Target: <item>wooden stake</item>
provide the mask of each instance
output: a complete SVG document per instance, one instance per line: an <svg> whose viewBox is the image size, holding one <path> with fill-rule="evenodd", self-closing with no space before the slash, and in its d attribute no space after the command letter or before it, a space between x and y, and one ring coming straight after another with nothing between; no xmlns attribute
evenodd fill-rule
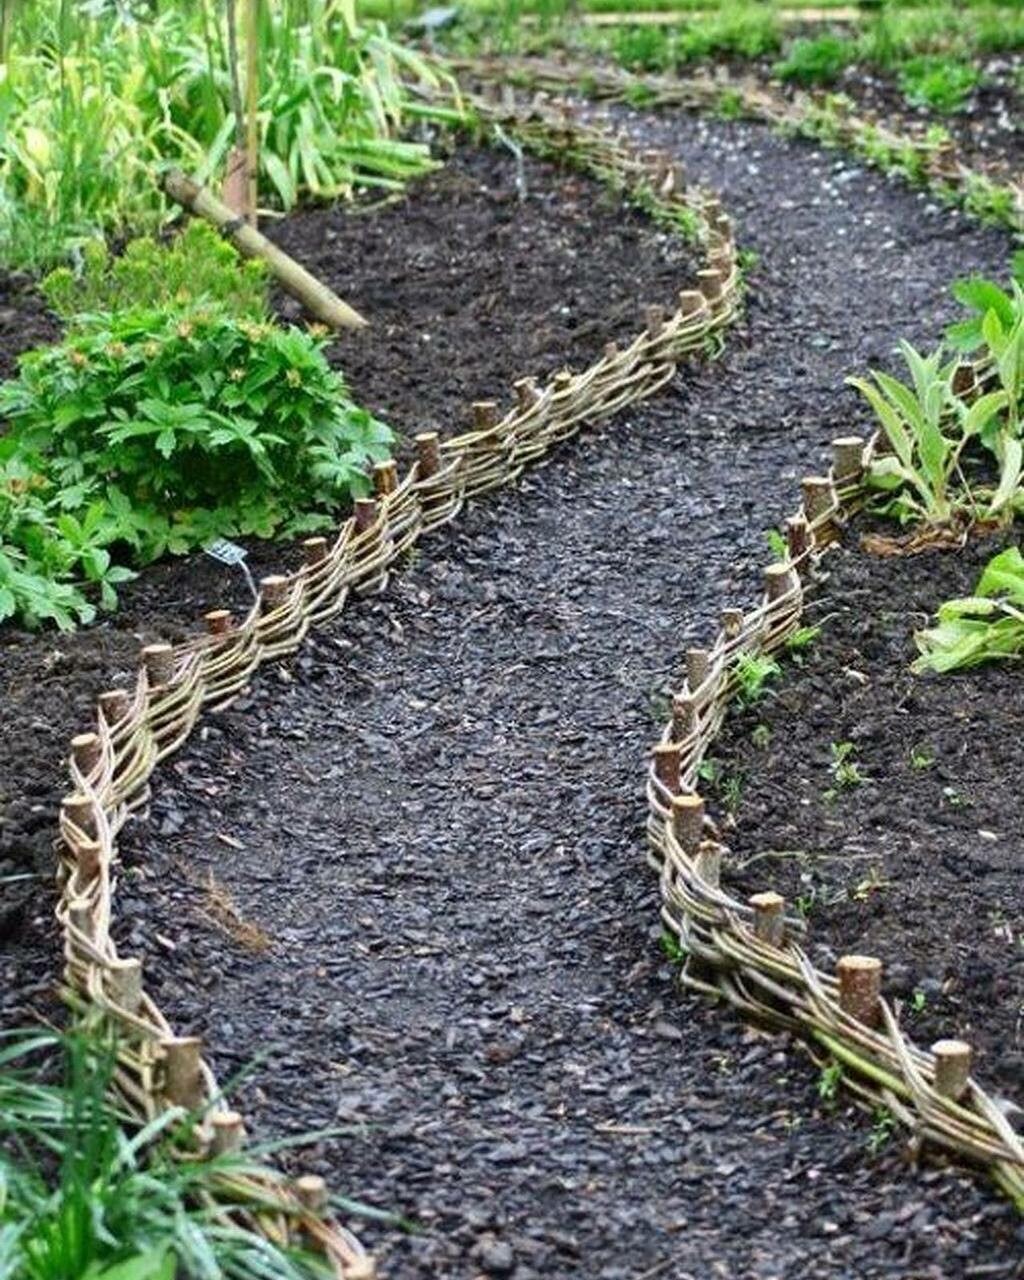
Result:
<svg viewBox="0 0 1024 1280"><path fill-rule="evenodd" d="M259 154L258 121L259 86L258 81L258 27L257 0L246 0L245 26L246 50L246 166L248 181L248 193L247 198L248 218L254 229L257 223Z"/></svg>
<svg viewBox="0 0 1024 1280"><path fill-rule="evenodd" d="M249 205L249 180L246 153L244 149L234 146L227 154L223 187L223 198L225 205L237 215L253 221Z"/></svg>
<svg viewBox="0 0 1024 1280"><path fill-rule="evenodd" d="M99 876L102 863L102 852L100 844L94 840L86 840L79 843L75 851L77 866L77 879L78 887L83 889L90 884Z"/></svg>
<svg viewBox="0 0 1024 1280"><path fill-rule="evenodd" d="M531 377L525 377L515 381L513 385L519 409L525 411L531 409L540 397L535 378Z"/></svg>
<svg viewBox="0 0 1024 1280"><path fill-rule="evenodd" d="M839 983L839 1003L843 1011L866 1026L873 1027L878 1024L880 1016L879 1003L881 986L882 964L878 958L857 955L845 955L838 960L836 970Z"/></svg>
<svg viewBox="0 0 1024 1280"><path fill-rule="evenodd" d="M208 633L215 636L224 636L232 631L233 619L231 611L224 609L215 609L207 612L204 617Z"/></svg>
<svg viewBox="0 0 1024 1280"><path fill-rule="evenodd" d="M498 419L498 404L494 401L479 401L472 404L472 413L475 431L489 431L497 425Z"/></svg>
<svg viewBox="0 0 1024 1280"><path fill-rule="evenodd" d="M436 432L419 433L415 437L418 461L418 478L422 480L432 477L440 468L440 461L439 438Z"/></svg>
<svg viewBox="0 0 1024 1280"><path fill-rule="evenodd" d="M189 1110L195 1110L201 1105L204 1095L204 1085L201 1061L201 1038L194 1037L168 1037L161 1041L164 1057L164 1092L170 1101Z"/></svg>
<svg viewBox="0 0 1024 1280"><path fill-rule="evenodd" d="M102 750L100 739L96 733L83 733L72 738L71 745L73 758L79 770L85 775L90 774L99 762Z"/></svg>
<svg viewBox="0 0 1024 1280"><path fill-rule="evenodd" d="M714 841L708 840L701 842L698 846L695 861L695 870L700 879L710 886L716 888L720 887L722 846Z"/></svg>
<svg viewBox="0 0 1024 1280"><path fill-rule="evenodd" d="M313 1174L308 1174L297 1177L293 1185L297 1198L304 1208L313 1213L319 1215L326 1210L328 1203L328 1194L326 1182L321 1176Z"/></svg>
<svg viewBox="0 0 1024 1280"><path fill-rule="evenodd" d="M656 340L664 330L665 312L662 306L655 304L646 307L644 312L646 333L649 339Z"/></svg>
<svg viewBox="0 0 1024 1280"><path fill-rule="evenodd" d="M723 291L723 283L719 271L713 268L708 268L697 271L697 276L701 292L710 304L721 299Z"/></svg>
<svg viewBox="0 0 1024 1280"><path fill-rule="evenodd" d="M971 1070L973 1054L971 1045L959 1039L944 1039L936 1042L931 1046L935 1061L934 1083L936 1091L942 1095L955 1101L959 1099L966 1090Z"/></svg>
<svg viewBox="0 0 1024 1280"><path fill-rule="evenodd" d="M131 700L127 691L119 689L102 692L99 697L99 704L105 720L109 726L113 726L121 722L128 714L131 704Z"/></svg>
<svg viewBox="0 0 1024 1280"><path fill-rule="evenodd" d="M685 316L691 316L701 311L707 304L704 293L691 290L682 290L678 296L680 312Z"/></svg>
<svg viewBox="0 0 1024 1280"><path fill-rule="evenodd" d="M312 569L324 561L328 554L328 543L326 538L322 536L315 536L304 540L302 544L305 564Z"/></svg>
<svg viewBox="0 0 1024 1280"><path fill-rule="evenodd" d="M796 574L788 563L778 562L766 567L763 573L764 586L766 598L770 602L778 601L799 587L799 580Z"/></svg>
<svg viewBox="0 0 1024 1280"><path fill-rule="evenodd" d="M691 695L682 693L674 695L672 705L672 732L673 740L678 743L692 735L697 730L697 721L696 704Z"/></svg>
<svg viewBox="0 0 1024 1280"><path fill-rule="evenodd" d="M128 1013L134 1014L138 1012L142 997L142 965L138 958L132 957L107 961L106 981L107 993L112 1002Z"/></svg>
<svg viewBox="0 0 1024 1280"><path fill-rule="evenodd" d="M694 693L704 682L708 674L710 658L708 651L700 648L692 648L687 650L685 659L686 663L687 683L690 692Z"/></svg>
<svg viewBox="0 0 1024 1280"><path fill-rule="evenodd" d="M70 926L91 942L95 941L95 937L92 912L88 899L84 898L75 898L70 901L68 909L68 917Z"/></svg>
<svg viewBox="0 0 1024 1280"><path fill-rule="evenodd" d="M721 619L723 632L728 639L734 638L741 633L744 621L744 614L742 609L732 608L727 608L722 611Z"/></svg>
<svg viewBox="0 0 1024 1280"><path fill-rule="evenodd" d="M749 899L749 904L754 912L754 932L756 937L774 947L780 947L784 941L785 927L785 899L773 890L752 895Z"/></svg>
<svg viewBox="0 0 1024 1280"><path fill-rule="evenodd" d="M174 656L172 646L166 643L157 643L143 647L141 655L151 688L161 687L170 684L173 676L174 664Z"/></svg>
<svg viewBox="0 0 1024 1280"><path fill-rule="evenodd" d="M393 459L378 463L374 466L373 473L375 492L379 498L394 492L397 487L397 465Z"/></svg>
<svg viewBox="0 0 1024 1280"><path fill-rule="evenodd" d="M211 1155L218 1156L239 1152L244 1145L245 1131L242 1116L237 1111L227 1110L213 1113L210 1119L212 1134L210 1148Z"/></svg>
<svg viewBox="0 0 1024 1280"><path fill-rule="evenodd" d="M801 479L801 487L804 511L808 521L812 522L829 510L833 503L833 489L831 481L828 477L814 476L808 476Z"/></svg>
<svg viewBox="0 0 1024 1280"><path fill-rule="evenodd" d="M833 474L835 481L842 483L851 482L860 478L863 470L863 460L864 442L860 437L852 436L835 438L832 443L833 457Z"/></svg>
<svg viewBox="0 0 1024 1280"><path fill-rule="evenodd" d="M653 749L654 772L658 780L671 796L679 795L680 786L681 750L677 743L662 743Z"/></svg>
<svg viewBox="0 0 1024 1280"><path fill-rule="evenodd" d="M260 581L260 606L262 614L267 614L284 605L287 599L290 587L290 579L283 575L276 574L263 577Z"/></svg>
<svg viewBox="0 0 1024 1280"><path fill-rule="evenodd" d="M69 820L90 840L95 840L97 834L95 808L94 803L88 796L73 794L63 798L61 804L62 810Z"/></svg>
<svg viewBox="0 0 1024 1280"><path fill-rule="evenodd" d="M378 507L376 500L371 498L358 498L354 504L355 526L357 533L364 533L377 521Z"/></svg>
<svg viewBox="0 0 1024 1280"><path fill-rule="evenodd" d="M673 830L680 845L687 854L694 854L698 849L702 838L705 806L702 798L694 794L676 795L672 801L672 814Z"/></svg>
<svg viewBox="0 0 1024 1280"><path fill-rule="evenodd" d="M797 515L787 518L785 525L789 556L792 561L797 562L803 558L810 548L810 535L808 523L803 515Z"/></svg>
<svg viewBox="0 0 1024 1280"><path fill-rule="evenodd" d="M163 186L169 196L197 215L205 218L227 236L243 256L264 260L270 271L283 287L301 302L314 317L335 329L364 327L368 321L253 227L240 220L237 215L210 192L176 169L172 169L164 175Z"/></svg>

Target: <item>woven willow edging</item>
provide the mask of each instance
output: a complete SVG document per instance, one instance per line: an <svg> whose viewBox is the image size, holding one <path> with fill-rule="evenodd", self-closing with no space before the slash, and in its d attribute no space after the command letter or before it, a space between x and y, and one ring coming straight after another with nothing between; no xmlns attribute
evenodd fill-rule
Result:
<svg viewBox="0 0 1024 1280"><path fill-rule="evenodd" d="M679 359L701 351L737 314L742 289L732 229L717 200L703 192L681 190L679 171L660 153L633 154L600 130L581 126L552 108L517 116L479 102L475 109L529 145L558 151L595 174L615 181L659 215L697 225L706 264L698 273L699 291L684 291L669 318L660 307L647 308L646 329L624 351L609 343L601 360L580 374L559 373L542 389L531 377L515 383L518 405L499 419L495 402L476 404L476 430L444 442L433 433L417 436L418 459L401 481L392 461L375 468L376 497L360 499L331 545L321 536L304 542L306 564L296 574L264 578L257 605L237 624L224 609L206 614L207 633L178 646L147 645L133 691L113 690L100 695L95 730L74 737L69 765L73 792L62 801L58 844L60 900L56 915L63 935L67 1000L83 1015L101 1019L118 1033L117 1089L141 1121L175 1105L202 1117L195 1126L193 1155L237 1150L244 1137L242 1117L221 1109L220 1092L197 1037L178 1037L145 989L140 959L120 955L111 937L118 834L130 816L145 810L156 765L186 742L203 711L221 709L243 690L259 665L297 651L309 630L340 613L351 594L383 588L391 569L422 535L454 519L467 499L515 481L525 468L581 429L653 394L674 376ZM224 1213L277 1242L300 1237L324 1249L340 1277L372 1276L373 1264L352 1234L323 1217L327 1199L323 1180L309 1175L290 1184L270 1169L224 1180ZM230 1207L241 1181L263 1198L267 1212L248 1216Z"/></svg>
<svg viewBox="0 0 1024 1280"><path fill-rule="evenodd" d="M646 108L674 107L707 112L719 110L724 102L744 116L816 140L824 145L844 147L871 166L887 169L913 155L921 183L936 196L987 220L1000 222L1019 233L1024 231L1024 184L1017 180L1004 183L962 162L951 138L938 142L902 133L858 115L843 97L797 92L791 99L749 78L735 78L725 73L678 78L637 74L597 64L530 58L451 60L452 68L482 82L508 84L561 94L569 90L600 101L632 104ZM998 208L985 204L991 194L999 198Z"/></svg>
<svg viewBox="0 0 1024 1280"><path fill-rule="evenodd" d="M707 819L697 789L699 768L720 727L737 686L736 663L744 655L768 654L782 646L802 621L805 593L844 519L862 504L862 478L874 447L852 437L836 441L830 475L804 479L801 509L787 521L788 558L765 569L763 599L753 610L725 609L720 630L711 648L688 651L684 687L673 697L672 718L654 751L647 783L650 862L660 873L663 923L677 938L685 957L680 979L686 986L727 1000L750 1019L796 1033L842 1066L844 1081L861 1099L884 1105L913 1133L915 1148L928 1143L988 1168L1000 1186L1024 1212L1024 1145L987 1092L970 1077L971 1047L957 1040L938 1041L928 1053L915 1046L899 1027L895 1010L881 994L881 961L869 956L842 956L834 976L816 970L799 944L806 927L800 916L787 914L784 898L768 890L741 903L721 887L720 876L729 851Z"/></svg>

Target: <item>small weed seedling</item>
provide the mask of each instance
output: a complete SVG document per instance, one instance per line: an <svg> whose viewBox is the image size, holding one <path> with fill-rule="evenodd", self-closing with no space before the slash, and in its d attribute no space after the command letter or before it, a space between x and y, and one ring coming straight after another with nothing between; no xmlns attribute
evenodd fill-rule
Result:
<svg viewBox="0 0 1024 1280"><path fill-rule="evenodd" d="M741 704L748 706L759 700L769 679L779 674L781 669L775 659L765 655L753 655L745 654L740 656L735 665L735 671L739 685Z"/></svg>
<svg viewBox="0 0 1024 1280"><path fill-rule="evenodd" d="M802 653L814 645L821 634L821 625L809 625L798 628L786 639L786 648L791 654Z"/></svg>
<svg viewBox="0 0 1024 1280"><path fill-rule="evenodd" d="M869 780L861 771L858 763L854 758L856 747L853 742L845 741L830 744L831 760L829 768L834 780L834 786L824 793L827 800L834 800L839 792L862 784Z"/></svg>
<svg viewBox="0 0 1024 1280"><path fill-rule="evenodd" d="M764 537L772 554L778 561L786 561L788 554L787 543L778 529L770 528L765 531Z"/></svg>
<svg viewBox="0 0 1024 1280"><path fill-rule="evenodd" d="M927 1006L927 996L924 991L915 988L911 1000L911 1009L916 1014L922 1014L925 1010Z"/></svg>
<svg viewBox="0 0 1024 1280"><path fill-rule="evenodd" d="M945 786L942 792L944 798L950 807L956 809L973 807L974 802L969 797L964 795L951 786Z"/></svg>
<svg viewBox="0 0 1024 1280"><path fill-rule="evenodd" d="M853 889L852 896L855 901L865 902L875 893L880 892L891 884L882 874L877 867L872 866L867 875Z"/></svg>
<svg viewBox="0 0 1024 1280"><path fill-rule="evenodd" d="M721 761L713 757L708 757L702 761L698 767L697 773L702 780L712 784L718 783L722 776L723 770Z"/></svg>
<svg viewBox="0 0 1024 1280"><path fill-rule="evenodd" d="M733 772L722 778L720 787L723 801L729 814L735 815L740 805L744 783L743 775L739 772Z"/></svg>
<svg viewBox="0 0 1024 1280"><path fill-rule="evenodd" d="M660 936L660 947L667 958L673 965L680 966L684 963L687 955L686 949L682 946L677 936L668 929L664 929Z"/></svg>
<svg viewBox="0 0 1024 1280"><path fill-rule="evenodd" d="M894 1117L887 1107L881 1106L874 1111L874 1123L868 1138L868 1149L873 1156L878 1155L891 1139L896 1126L896 1122Z"/></svg>
<svg viewBox="0 0 1024 1280"><path fill-rule="evenodd" d="M820 1098L827 1103L831 1103L835 1101L842 1078L842 1065L834 1060L822 1068L818 1082L818 1093Z"/></svg>
<svg viewBox="0 0 1024 1280"><path fill-rule="evenodd" d="M933 748L927 744L919 744L911 749L910 760L913 769L922 770L932 767L937 759Z"/></svg>
<svg viewBox="0 0 1024 1280"><path fill-rule="evenodd" d="M751 735L751 739L754 746L761 750L767 749L771 740L771 732L768 725L760 722L753 730Z"/></svg>

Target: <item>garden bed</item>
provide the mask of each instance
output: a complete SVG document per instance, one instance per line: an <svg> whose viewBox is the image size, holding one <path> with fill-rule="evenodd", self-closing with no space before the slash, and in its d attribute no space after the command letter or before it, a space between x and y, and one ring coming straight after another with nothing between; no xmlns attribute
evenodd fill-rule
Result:
<svg viewBox="0 0 1024 1280"><path fill-rule="evenodd" d="M911 674L914 630L925 626L944 599L970 594L984 563L1007 542L1005 537L972 540L961 553L932 550L909 559L880 557L858 549L855 529L826 560L827 577L813 599L809 620L822 622L820 636L754 704L729 717L703 784L719 815L734 811L736 826L727 833L726 885L741 900L769 886L800 907L808 919L808 952L818 967L830 972L841 953L875 954L885 960L885 991L903 1003L906 1030L921 1044L956 1034L976 1046L978 1075L1022 1102L1024 1083L1024 941L1020 933L1024 856L1018 777L1024 768L1019 667L992 665L944 676Z"/></svg>
<svg viewBox="0 0 1024 1280"><path fill-rule="evenodd" d="M49 310L30 277L23 274L0 271L0 381L15 375L18 356L29 349L56 341L60 337L61 326Z"/></svg>
<svg viewBox="0 0 1024 1280"><path fill-rule="evenodd" d="M544 380L565 367L580 370L597 360L607 341L630 341L643 326L643 307L655 303L674 310L678 290L694 278L695 252L677 233L657 226L592 179L526 155L520 165L506 148L457 149L444 168L410 186L408 195L371 211L336 206L297 213L271 232L278 244L369 318L371 328L340 335L331 352L359 401L404 435L431 429L450 436L472 428L471 402L495 399L507 407L515 379L528 375ZM281 299L282 310L295 315L293 304Z"/></svg>

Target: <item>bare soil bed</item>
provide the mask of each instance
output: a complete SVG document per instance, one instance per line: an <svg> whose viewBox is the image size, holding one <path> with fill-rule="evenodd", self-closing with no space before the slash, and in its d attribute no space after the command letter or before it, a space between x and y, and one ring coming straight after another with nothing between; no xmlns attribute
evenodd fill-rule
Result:
<svg viewBox="0 0 1024 1280"><path fill-rule="evenodd" d="M432 429L449 436L472 427L471 402L488 398L510 405L514 380L528 374L544 380L563 368L584 368L599 357L607 340L630 341L643 327L643 307L656 302L673 310L678 290L691 280L696 266L692 250L677 234L655 227L647 217L579 173L525 155L520 166L506 149L458 149L443 168L414 185L408 196L367 213L338 207L311 209L288 218L274 234L277 243L336 289L372 322L366 330L342 334L332 348L332 359L343 371L358 400L406 435ZM295 310L281 298L282 310Z"/></svg>
<svg viewBox="0 0 1024 1280"><path fill-rule="evenodd" d="M831 969L840 953L867 953L884 958L886 992L901 1000L906 1027L920 1043L955 1034L976 1045L978 1073L1024 1105L1024 837L1019 779L1024 773L1020 718L1024 702L1019 665L990 666L944 676L912 674L913 637L946 598L970 594L985 561L1006 543L1006 536L970 541L962 553L933 550L910 559L880 558L859 549L854 531L844 547L829 554L826 578L814 598L811 617L821 619L821 636L756 703L731 717L714 752L716 781L708 788L720 811L733 810L728 881L743 897L770 886L803 906L809 926L808 950L819 967ZM863 781L836 768L837 747Z"/></svg>

